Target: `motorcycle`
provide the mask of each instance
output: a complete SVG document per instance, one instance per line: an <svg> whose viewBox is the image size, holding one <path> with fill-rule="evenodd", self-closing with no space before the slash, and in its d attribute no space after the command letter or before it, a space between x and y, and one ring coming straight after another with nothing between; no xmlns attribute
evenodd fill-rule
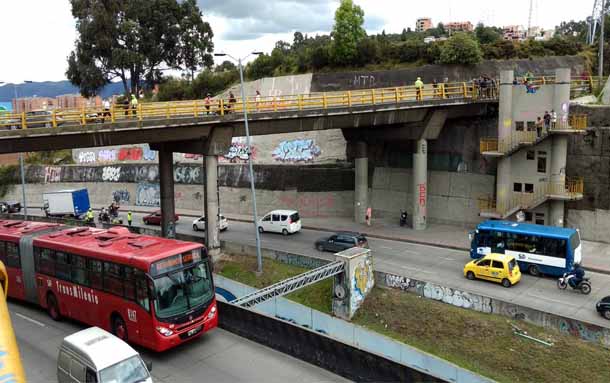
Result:
<svg viewBox="0 0 610 383"><path fill-rule="evenodd" d="M400 220L400 226L402 227L406 225L407 223L407 215L406 211L402 210L401 209Z"/></svg>
<svg viewBox="0 0 610 383"><path fill-rule="evenodd" d="M566 289L568 285L570 285L574 289L578 290L583 294L588 295L591 291L592 287L590 281L588 277L583 278L583 280L578 283L575 287L569 284L569 280L570 278L567 273L564 273L563 276L558 279L557 284L558 288L562 290Z"/></svg>

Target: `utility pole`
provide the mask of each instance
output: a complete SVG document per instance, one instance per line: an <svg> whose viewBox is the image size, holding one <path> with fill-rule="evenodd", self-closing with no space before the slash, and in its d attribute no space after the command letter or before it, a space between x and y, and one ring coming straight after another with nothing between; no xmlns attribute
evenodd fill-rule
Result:
<svg viewBox="0 0 610 383"><path fill-rule="evenodd" d="M531 36L531 28L533 9L533 4L534 0L530 0L529 12L528 21L527 34L527 38L530 38Z"/></svg>

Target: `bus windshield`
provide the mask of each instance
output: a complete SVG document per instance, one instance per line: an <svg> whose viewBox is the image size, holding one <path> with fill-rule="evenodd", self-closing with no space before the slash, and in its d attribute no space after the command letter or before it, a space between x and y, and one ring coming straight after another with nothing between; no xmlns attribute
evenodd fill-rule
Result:
<svg viewBox="0 0 610 383"><path fill-rule="evenodd" d="M192 267L168 273L158 278L154 279L155 298L155 311L158 318L162 319L182 314L210 300L214 293L212 287L211 277L206 262L201 262Z"/></svg>

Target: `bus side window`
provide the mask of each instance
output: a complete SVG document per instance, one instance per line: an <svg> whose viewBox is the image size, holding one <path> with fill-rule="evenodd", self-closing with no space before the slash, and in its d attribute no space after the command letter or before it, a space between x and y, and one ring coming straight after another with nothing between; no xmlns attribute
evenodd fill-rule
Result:
<svg viewBox="0 0 610 383"><path fill-rule="evenodd" d="M136 269L134 272L136 285L136 295L137 303L145 309L145 310L150 312L150 301L148 287L147 279L145 275L142 271Z"/></svg>
<svg viewBox="0 0 610 383"><path fill-rule="evenodd" d="M108 262L104 262L104 269L103 282L104 290L106 291L122 297L124 292L123 291L123 277L122 266L114 263Z"/></svg>
<svg viewBox="0 0 610 383"><path fill-rule="evenodd" d="M561 258L565 259L566 257L566 240L559 240L558 242L557 251L555 256Z"/></svg>
<svg viewBox="0 0 610 383"><path fill-rule="evenodd" d="M124 272L124 298L134 301L135 299L135 286L134 273L134 269L128 266L123 266Z"/></svg>
<svg viewBox="0 0 610 383"><path fill-rule="evenodd" d="M89 281L86 268L86 262L85 258L75 255L71 255L72 264L71 273L73 282L85 286L89 286Z"/></svg>
<svg viewBox="0 0 610 383"><path fill-rule="evenodd" d="M6 267L21 268L20 264L19 247L18 245L7 241L6 246Z"/></svg>
<svg viewBox="0 0 610 383"><path fill-rule="evenodd" d="M7 263L6 258L6 243L2 241L0 241L0 261L5 264Z"/></svg>
<svg viewBox="0 0 610 383"><path fill-rule="evenodd" d="M89 259L87 263L89 274L89 280L92 288L102 290L102 262L97 260Z"/></svg>
<svg viewBox="0 0 610 383"><path fill-rule="evenodd" d="M54 277L55 275L55 252L49 249L41 248L35 248L35 261L36 271L42 274Z"/></svg>
<svg viewBox="0 0 610 383"><path fill-rule="evenodd" d="M56 252L56 277L67 281L71 281L70 268L70 255L66 253L60 252Z"/></svg>

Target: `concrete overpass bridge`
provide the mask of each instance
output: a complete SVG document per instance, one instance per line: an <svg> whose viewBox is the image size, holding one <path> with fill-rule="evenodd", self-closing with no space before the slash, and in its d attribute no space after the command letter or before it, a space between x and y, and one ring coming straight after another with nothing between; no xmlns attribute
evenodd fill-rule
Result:
<svg viewBox="0 0 610 383"><path fill-rule="evenodd" d="M245 102L251 135L261 135L341 128L355 155L356 177L354 216L356 221L363 223L368 202L368 171L367 142L374 140L415 140L417 149L414 158L414 203L413 226L418 229L425 229L425 203L427 184L427 140L437 139L447 119L482 115L497 107L499 91L498 81L483 87L463 82L442 84L417 89L413 86L273 97L248 98ZM205 193L205 211L218 211L217 176L218 156L226 153L234 136L244 136L243 103L214 98L210 103L203 100L141 103L135 108L125 108L121 105L113 105L110 110L90 109L58 109L42 113L0 114L0 153L9 153L147 143L159 153L160 186L163 235L172 234L174 211L173 152L204 154L206 167ZM571 89L574 94L591 92L594 82L594 78L572 79ZM217 230L207 230L206 242L211 249L219 246ZM554 83L554 77L536 77L529 80L531 85L540 86ZM216 214L206 215L209 228L216 228Z"/></svg>

